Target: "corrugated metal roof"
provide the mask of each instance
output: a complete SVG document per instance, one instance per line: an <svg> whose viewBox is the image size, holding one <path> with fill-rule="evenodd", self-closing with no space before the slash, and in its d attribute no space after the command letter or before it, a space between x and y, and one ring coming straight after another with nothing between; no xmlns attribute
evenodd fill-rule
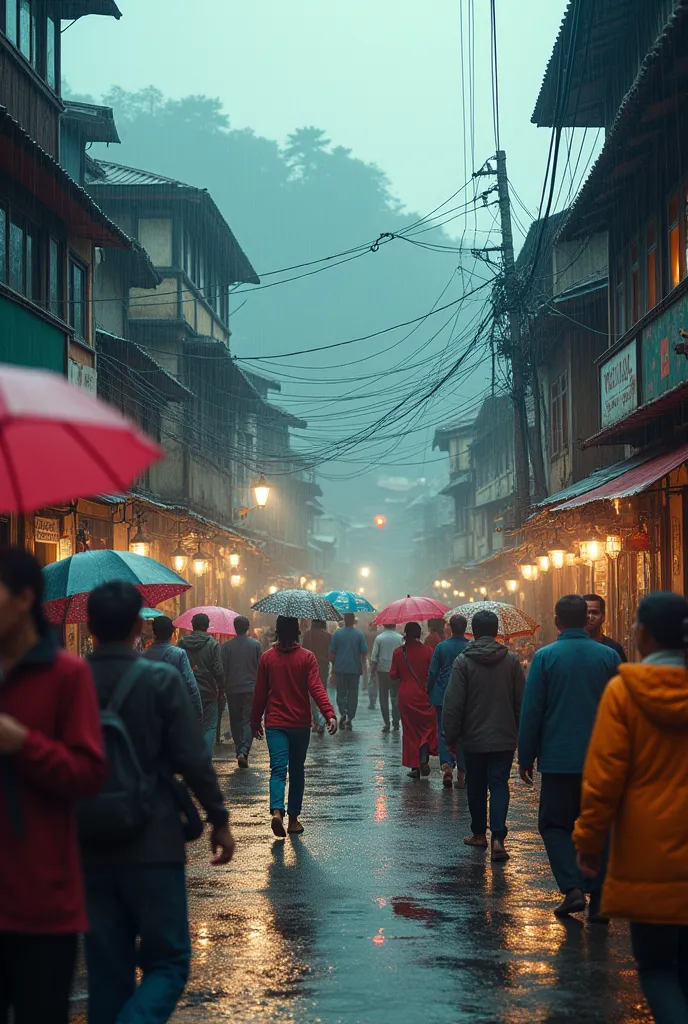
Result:
<svg viewBox="0 0 688 1024"><path fill-rule="evenodd" d="M101 15L114 17L119 20L122 15L114 0L59 0L58 7L61 20L76 20L87 15Z"/></svg>
<svg viewBox="0 0 688 1024"><path fill-rule="evenodd" d="M688 460L688 443L679 448L655 457L638 466L634 467L615 479L586 493L568 501L558 507L558 511L573 509L598 501L628 498L643 492Z"/></svg>
<svg viewBox="0 0 688 1024"><path fill-rule="evenodd" d="M598 488L618 478L628 471L649 461L655 453L651 452L641 452L628 459L617 462L598 470L581 480L531 506L531 510L536 510L530 518L535 518L541 511L555 506L560 507L562 503Z"/></svg>
<svg viewBox="0 0 688 1024"><path fill-rule="evenodd" d="M206 191L171 178L143 170L99 159L94 161L101 170L102 175L92 175L94 184L155 186L162 185L171 185L181 189L196 192Z"/></svg>

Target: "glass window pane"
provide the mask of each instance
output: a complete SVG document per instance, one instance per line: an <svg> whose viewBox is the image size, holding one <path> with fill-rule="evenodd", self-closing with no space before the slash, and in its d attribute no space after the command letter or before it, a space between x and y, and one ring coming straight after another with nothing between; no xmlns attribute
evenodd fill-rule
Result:
<svg viewBox="0 0 688 1024"><path fill-rule="evenodd" d="M74 328L76 336L85 339L85 272L75 261L70 261L70 324Z"/></svg>
<svg viewBox="0 0 688 1024"><path fill-rule="evenodd" d="M48 273L48 304L50 312L54 315L60 317L61 315L60 301L61 297L60 278L60 247L58 241L50 237L49 244Z"/></svg>
<svg viewBox="0 0 688 1024"><path fill-rule="evenodd" d="M24 233L22 225L12 217L10 228L9 263L9 283L12 288L19 292L23 292L24 284Z"/></svg>
<svg viewBox="0 0 688 1024"><path fill-rule="evenodd" d="M46 57L46 80L48 85L55 91L57 87L57 64L56 60L57 46L57 29L56 22L50 17L47 18Z"/></svg>
<svg viewBox="0 0 688 1024"><path fill-rule="evenodd" d="M0 206L0 281L6 282L7 278L6 254L7 250L7 217L6 210Z"/></svg>
<svg viewBox="0 0 688 1024"><path fill-rule="evenodd" d="M26 231L26 276L24 293L28 298L33 300L37 298L37 275L36 271L37 255L37 248L33 231L30 229Z"/></svg>
<svg viewBox="0 0 688 1024"><path fill-rule="evenodd" d="M657 303L656 267L656 250L652 249L648 254L647 264L648 280L648 309L652 309Z"/></svg>
<svg viewBox="0 0 688 1024"><path fill-rule="evenodd" d="M17 25L17 0L6 0L6 35L11 42L16 45L18 40Z"/></svg>
<svg viewBox="0 0 688 1024"><path fill-rule="evenodd" d="M22 53L27 59L31 59L31 4L30 0L20 0L19 37L19 48Z"/></svg>
<svg viewBox="0 0 688 1024"><path fill-rule="evenodd" d="M676 287L680 283L681 277L680 250L680 235L678 225L670 231L670 263L671 283L672 287Z"/></svg>

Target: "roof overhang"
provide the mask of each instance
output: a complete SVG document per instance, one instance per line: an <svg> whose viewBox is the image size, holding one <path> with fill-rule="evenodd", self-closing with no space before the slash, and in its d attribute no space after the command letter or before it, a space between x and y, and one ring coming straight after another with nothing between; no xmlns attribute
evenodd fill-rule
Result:
<svg viewBox="0 0 688 1024"><path fill-rule="evenodd" d="M98 142L112 144L122 143L115 124L113 109L107 106L85 103L67 100L65 104L65 111L62 115L62 119L78 130L84 142Z"/></svg>
<svg viewBox="0 0 688 1024"><path fill-rule="evenodd" d="M660 435L665 427L670 427L676 420L676 414L681 412L683 406L688 406L688 382L683 382L659 397L641 406L624 419L601 430L584 441L580 447L585 449L593 446L626 444L636 446L647 443L649 431Z"/></svg>
<svg viewBox="0 0 688 1024"><path fill-rule="evenodd" d="M93 15L111 16L119 20L123 16L114 0L60 0L59 4L60 16L62 20L76 20L84 16Z"/></svg>
<svg viewBox="0 0 688 1024"><path fill-rule="evenodd" d="M194 393L184 385L158 362L152 356L144 347L132 341L101 330L96 330L96 346L98 351L119 360L134 372L141 371L146 374L145 379L146 383L153 387L169 400L180 402L194 397Z"/></svg>
<svg viewBox="0 0 688 1024"><path fill-rule="evenodd" d="M649 489L656 483L688 460L688 443L649 459L640 465L634 466L615 479L567 501L558 506L557 511L569 510L600 501L610 501L632 497Z"/></svg>
<svg viewBox="0 0 688 1024"><path fill-rule="evenodd" d="M40 203L52 211L68 228L73 235L87 239L100 246L131 251L132 243L126 234L103 213L86 191L71 178L54 159L26 134L17 121L12 118L4 107L0 106L0 169L26 186Z"/></svg>

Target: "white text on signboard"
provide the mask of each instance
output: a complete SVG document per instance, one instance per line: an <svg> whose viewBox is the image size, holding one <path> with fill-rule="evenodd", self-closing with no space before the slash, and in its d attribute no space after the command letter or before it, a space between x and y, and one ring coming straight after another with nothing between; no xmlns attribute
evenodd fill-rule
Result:
<svg viewBox="0 0 688 1024"><path fill-rule="evenodd" d="M603 427L609 426L623 419L638 407L637 367L637 347L635 338L601 367L600 389L601 397L601 422Z"/></svg>

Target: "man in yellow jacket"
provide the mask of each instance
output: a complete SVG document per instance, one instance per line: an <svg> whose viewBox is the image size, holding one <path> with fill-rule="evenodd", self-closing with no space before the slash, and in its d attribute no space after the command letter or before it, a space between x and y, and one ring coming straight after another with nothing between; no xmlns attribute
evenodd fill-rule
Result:
<svg viewBox="0 0 688 1024"><path fill-rule="evenodd" d="M573 834L581 870L587 877L598 873L607 837L611 829L611 846L602 906L606 915L628 919L640 982L657 1024L688 1022L688 669L686 665L686 640L688 636L688 601L674 593L657 593L644 598L637 611L634 642L643 660L639 665L622 664L603 694L586 761L583 780L581 811Z"/></svg>

